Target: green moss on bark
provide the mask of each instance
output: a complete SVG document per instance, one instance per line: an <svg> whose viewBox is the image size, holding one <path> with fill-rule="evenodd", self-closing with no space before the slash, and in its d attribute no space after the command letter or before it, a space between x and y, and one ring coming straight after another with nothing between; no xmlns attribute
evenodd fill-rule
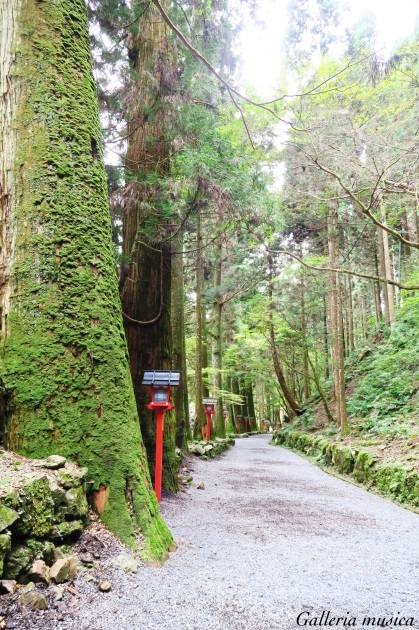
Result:
<svg viewBox="0 0 419 630"><path fill-rule="evenodd" d="M135 546L137 528L141 527L151 554L162 557L173 539L160 517L151 487L139 426L129 369L111 238L111 228L102 155L96 91L91 74L85 0L60 0L40 3L35 0L23 0L18 18L16 54L11 81L19 82L20 100L14 123L18 131L13 177L15 192L9 211L10 229L16 233L15 253L8 280L11 293L7 329L4 333L1 368L5 385L11 396L6 435L7 447L29 456L39 458L52 453L61 454L88 468L92 491L102 485L111 490L102 518L127 545ZM126 494L127 479L133 479L134 511L129 510Z"/></svg>

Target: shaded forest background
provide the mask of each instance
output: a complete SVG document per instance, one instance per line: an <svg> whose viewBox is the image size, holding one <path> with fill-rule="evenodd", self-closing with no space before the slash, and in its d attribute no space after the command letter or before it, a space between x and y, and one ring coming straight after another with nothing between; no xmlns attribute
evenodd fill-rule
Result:
<svg viewBox="0 0 419 630"><path fill-rule="evenodd" d="M375 31L366 17L349 33L343 34L340 4L293 2L289 7L289 25L286 43L287 75L271 103L259 103L256 95L246 96L240 84L239 61L234 55L234 38L240 28L240 11L253 9L247 2L233 7L224 2L182 4L136 3L131 10L123 4L91 3L90 13L106 147L119 158L119 165L107 167L114 225L114 240L121 271L121 296L142 431L150 454L153 446L153 423L144 414L145 394L138 382L145 367L182 369L187 376L177 395L177 410L166 436L166 486L174 489L170 456L174 445L183 448L190 431L189 416L194 418L193 433L198 438L204 419L200 403L187 409L206 394L219 398L216 433L224 436L223 406L228 415L227 430L238 430L237 416L278 425L300 414L310 400L321 400L321 422L330 422L329 430L345 434L367 424L378 428L386 415L386 431L417 390L410 342L408 365L400 358L396 374L386 341L393 333L399 310L414 318L418 239L417 212L417 97L418 39L400 43L387 60L374 50ZM375 344L379 346L377 374L354 388L353 371L362 371L359 361L370 354ZM308 426L315 418L306 412L303 420ZM291 84L298 96L287 96ZM348 400L345 383L352 381ZM133 306L132 294L137 292L138 304Z"/></svg>

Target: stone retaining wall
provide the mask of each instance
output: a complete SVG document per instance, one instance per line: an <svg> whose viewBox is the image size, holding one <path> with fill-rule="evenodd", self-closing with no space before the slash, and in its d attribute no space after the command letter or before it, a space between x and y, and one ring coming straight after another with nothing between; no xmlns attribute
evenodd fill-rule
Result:
<svg viewBox="0 0 419 630"><path fill-rule="evenodd" d="M419 471L413 467L408 468L399 466L395 463L380 463L373 453L365 448L347 446L333 442L324 436L314 435L287 429L275 431L272 437L271 444L285 446L314 458L318 464L334 468L340 473L350 476L358 482L370 487L374 487L390 497L419 509Z"/></svg>
<svg viewBox="0 0 419 630"><path fill-rule="evenodd" d="M194 455L196 455L204 459L214 458L229 448L235 443L234 439L230 437L224 438L216 438L211 441L205 441L203 440L190 442L188 445L189 452Z"/></svg>
<svg viewBox="0 0 419 630"><path fill-rule="evenodd" d="M48 565L52 565L60 556L60 552L55 548L80 535L85 525L88 508L84 487L84 480L87 470L67 462L64 457L53 455L44 460L30 460L0 449L0 578L24 582L31 578L31 570L36 559L41 559Z"/></svg>

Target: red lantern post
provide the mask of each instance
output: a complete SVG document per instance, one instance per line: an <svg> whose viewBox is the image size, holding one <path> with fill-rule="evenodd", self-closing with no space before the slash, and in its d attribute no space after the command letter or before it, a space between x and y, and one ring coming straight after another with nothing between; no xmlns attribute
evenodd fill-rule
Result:
<svg viewBox="0 0 419 630"><path fill-rule="evenodd" d="M203 400L204 410L207 418L206 437L207 441L210 441L211 435L211 416L215 414L215 406L217 402L217 398L204 398Z"/></svg>
<svg viewBox="0 0 419 630"><path fill-rule="evenodd" d="M146 406L149 410L156 411L156 447L155 470L154 486L157 502L161 502L162 470L163 444L164 412L176 408L170 403L171 386L179 386L180 376L180 372L164 371L146 371L144 375L142 384L146 386L151 386L152 401Z"/></svg>
<svg viewBox="0 0 419 630"><path fill-rule="evenodd" d="M243 418L243 416L241 415L237 415L237 424L238 432L239 436L241 432L241 422Z"/></svg>

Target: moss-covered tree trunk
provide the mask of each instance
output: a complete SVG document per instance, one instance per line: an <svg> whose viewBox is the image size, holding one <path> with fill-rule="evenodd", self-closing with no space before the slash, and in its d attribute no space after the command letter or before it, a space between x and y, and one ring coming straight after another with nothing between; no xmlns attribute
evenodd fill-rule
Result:
<svg viewBox="0 0 419 630"><path fill-rule="evenodd" d="M170 145L167 132L170 125L171 73L177 71L173 67L173 56L167 30L160 16L150 3L137 0L133 5L133 12L138 18L128 39L128 50L132 71L132 86L127 99L128 109L127 158L127 201L123 218L123 252L125 261L121 286L121 298L124 316L124 325L129 349L131 372L143 438L153 476L155 461L155 415L146 409L150 396L149 388L141 387L143 371L171 369L172 339L170 315L171 309L171 242L168 238L170 229L159 195L158 177L164 179L170 173ZM163 486L173 492L177 490L175 447L176 419L172 413L165 415L165 427L163 461Z"/></svg>
<svg viewBox="0 0 419 630"><path fill-rule="evenodd" d="M1 122L0 169L0 193L2 216L1 251L1 372L9 398L5 446L34 458L58 452L86 467L103 521L127 544L135 548L138 528L145 534L148 553L161 558L171 543L171 535L159 515L147 467L129 371L127 348L123 329L111 235L95 85L92 78L85 0L4 0L0 5L0 118Z"/></svg>

